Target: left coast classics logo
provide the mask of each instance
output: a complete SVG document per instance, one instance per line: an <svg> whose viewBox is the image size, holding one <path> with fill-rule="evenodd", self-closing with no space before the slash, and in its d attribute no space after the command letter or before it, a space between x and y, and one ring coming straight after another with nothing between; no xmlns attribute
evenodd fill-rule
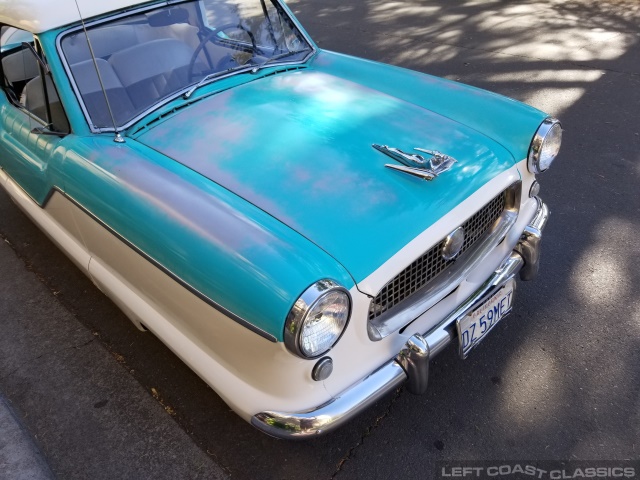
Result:
<svg viewBox="0 0 640 480"><path fill-rule="evenodd" d="M543 461L521 462L497 462L477 461L460 463L452 462L437 462L437 474L435 478L442 480L464 479L469 480L570 480L590 478L603 480L618 479L638 479L640 461Z"/></svg>

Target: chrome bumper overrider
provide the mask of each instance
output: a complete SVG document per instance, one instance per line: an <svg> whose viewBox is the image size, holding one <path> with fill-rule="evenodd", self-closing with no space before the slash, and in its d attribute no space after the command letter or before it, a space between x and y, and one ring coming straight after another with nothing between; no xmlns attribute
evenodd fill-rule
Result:
<svg viewBox="0 0 640 480"><path fill-rule="evenodd" d="M293 439L301 439L330 431L348 420L406 381L408 390L418 394L423 393L427 387L429 360L444 349L454 338L456 321L468 313L519 273L522 280L531 280L537 275L539 263L541 234L547 222L549 212L547 207L537 196L538 208L532 220L524 230L519 242L514 249L488 279L464 302L436 326L423 335L414 334L397 355L365 378L344 391L341 395L324 404L308 411L291 413L272 411L261 412L253 416L251 423L257 428L274 437Z"/></svg>

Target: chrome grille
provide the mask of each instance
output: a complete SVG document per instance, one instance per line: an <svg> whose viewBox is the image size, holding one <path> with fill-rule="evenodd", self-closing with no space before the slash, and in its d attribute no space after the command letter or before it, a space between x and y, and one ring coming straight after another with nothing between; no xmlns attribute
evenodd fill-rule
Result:
<svg viewBox="0 0 640 480"><path fill-rule="evenodd" d="M371 302L369 312L369 321L373 320L389 310L406 298L416 292L442 272L466 251L470 249L477 241L498 219L505 209L507 201L507 192L504 191L493 199L464 223L462 225L465 231L465 241L458 257L449 261L442 259L442 250L445 242L445 238L426 252L407 267L382 288L378 294Z"/></svg>

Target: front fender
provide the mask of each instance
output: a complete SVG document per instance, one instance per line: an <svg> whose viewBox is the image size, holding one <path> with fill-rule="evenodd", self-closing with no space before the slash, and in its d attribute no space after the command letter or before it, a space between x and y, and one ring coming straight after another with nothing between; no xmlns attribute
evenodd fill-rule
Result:
<svg viewBox="0 0 640 480"><path fill-rule="evenodd" d="M59 173L58 184L63 191L95 219L186 286L208 300L228 315L273 341L281 341L286 316L299 295L310 285L321 278L331 278L347 288L353 287L353 281L345 269L318 247L266 213L241 198L182 165L129 138L125 144L114 143L111 135L94 137L77 137L73 148L69 148ZM91 251L97 248L89 244L86 248Z"/></svg>

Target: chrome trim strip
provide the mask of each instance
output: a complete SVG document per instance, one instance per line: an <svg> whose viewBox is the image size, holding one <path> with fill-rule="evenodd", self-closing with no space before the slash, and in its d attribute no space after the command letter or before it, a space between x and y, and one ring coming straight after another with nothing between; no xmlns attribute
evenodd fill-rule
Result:
<svg viewBox="0 0 640 480"><path fill-rule="evenodd" d="M82 25L61 32L56 38L56 49L60 60L67 75L70 84L89 127L92 133L116 133L116 129L109 127L100 128L94 125L89 114L71 71L70 66L62 50L61 42L64 37L83 29ZM154 9L164 6L183 3L191 0L166 0L128 10L119 14L102 16L101 18L86 23L86 27L90 27ZM295 16L287 9L283 7L280 0L276 0L280 8L289 15L292 21L310 46L310 53L299 61L282 62L270 64L265 74L254 78L262 78L272 71L272 67L302 65L308 62L310 58L318 52L318 48L298 22L294 20ZM180 97L194 85L190 85L159 101L126 123L116 128L121 133L134 125L148 115ZM228 74L216 77L214 81L225 79L240 73L249 72L254 66L240 69ZM202 98L196 97L192 102Z"/></svg>
<svg viewBox="0 0 640 480"><path fill-rule="evenodd" d="M485 233L471 250L461 255L458 261L443 271L429 283L399 303L390 310L367 322L368 337L373 341L379 341L410 323L449 294L496 246L508 232L516 222L520 200L521 181L518 181L507 189L507 201L505 210L490 230Z"/></svg>
<svg viewBox="0 0 640 480"><path fill-rule="evenodd" d="M92 213L72 197L56 186L51 189L41 205L9 175L5 170L0 167L5 175L21 190L37 205L44 210L47 204L55 192L58 192L126 245L190 292L209 305L242 326L264 338L274 343L278 342L275 336L259 328L225 308L194 287L150 256L134 244L125 238L103 221Z"/></svg>
<svg viewBox="0 0 640 480"><path fill-rule="evenodd" d="M415 351L422 357L426 354L431 359L452 342L456 335L455 326L456 320L462 317L472 310L489 295L496 291L518 274L525 265L525 261L519 253L512 251L503 261L498 269L470 296L448 316L422 336L414 335L398 355L384 364L364 379L345 390L342 394L327 403L306 411L289 413L285 412L269 411L260 412L252 417L251 422L255 427L272 436L285 439L303 439L328 432L343 424L393 389L401 385L403 381L408 379L408 375L398 362L402 352ZM540 202L538 211L529 225L542 225L546 205ZM420 386L420 378L410 380ZM425 370L418 369L419 373Z"/></svg>

